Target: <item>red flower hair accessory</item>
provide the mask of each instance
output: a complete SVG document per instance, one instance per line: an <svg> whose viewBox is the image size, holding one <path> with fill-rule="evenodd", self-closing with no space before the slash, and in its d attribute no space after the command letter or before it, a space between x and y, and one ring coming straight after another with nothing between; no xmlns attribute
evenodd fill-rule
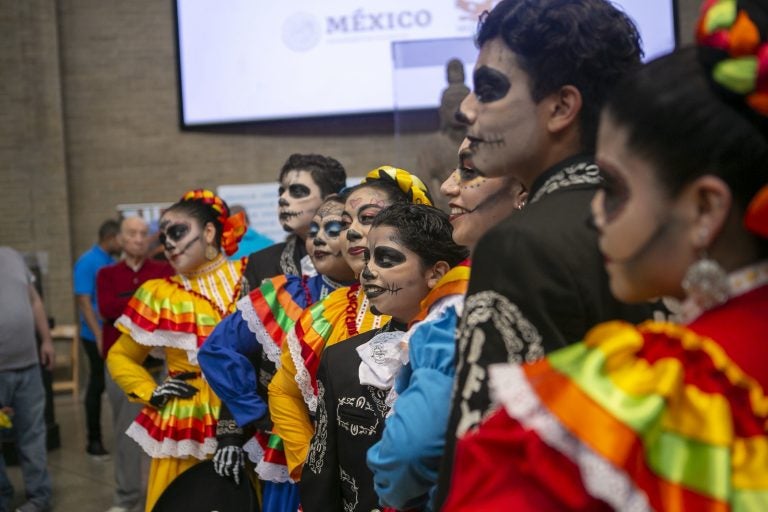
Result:
<svg viewBox="0 0 768 512"><path fill-rule="evenodd" d="M713 82L735 98L741 98L746 107L754 113L753 121L763 124L768 116L768 44L764 33L768 25L768 10L763 2L752 2L733 0L707 0L703 3L696 31L696 38L701 62L708 71ZM768 237L768 184L758 191L748 206L743 223L750 231L763 237Z"/></svg>
<svg viewBox="0 0 768 512"><path fill-rule="evenodd" d="M237 251L238 244L244 235L247 228L245 220L245 216L243 212L230 216L228 207L225 201L211 191L206 189L196 189L186 192L181 199L183 201L197 201L207 205L216 212L216 216L222 227L221 240L221 247L229 257Z"/></svg>

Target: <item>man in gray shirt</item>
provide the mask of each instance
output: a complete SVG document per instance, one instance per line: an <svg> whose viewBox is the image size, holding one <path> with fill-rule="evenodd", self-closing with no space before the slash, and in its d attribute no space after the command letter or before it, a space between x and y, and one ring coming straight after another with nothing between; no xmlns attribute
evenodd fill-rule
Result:
<svg viewBox="0 0 768 512"><path fill-rule="evenodd" d="M17 512L36 512L50 509L52 491L50 477L47 470L46 433L44 414L45 398L39 364L52 370L54 359L54 351L46 314L42 302L33 285L33 279L20 254L9 247L0 247L0 407L11 408L13 429L25 486L27 502L17 508ZM8 510L15 491L6 473L4 460L0 452L0 512ZM35 333L39 335L42 341L38 355Z"/></svg>

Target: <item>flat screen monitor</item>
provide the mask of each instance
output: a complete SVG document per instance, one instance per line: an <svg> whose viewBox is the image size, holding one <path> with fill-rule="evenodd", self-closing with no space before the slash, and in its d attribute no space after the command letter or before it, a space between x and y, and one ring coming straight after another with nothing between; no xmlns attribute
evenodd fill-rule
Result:
<svg viewBox="0 0 768 512"><path fill-rule="evenodd" d="M391 0L385 2L363 2L359 0L294 0L279 2L259 0L176 0L179 73L182 125L187 126L374 113L435 108L446 85L445 63L454 56L464 61L468 83L477 53L473 40L479 14L493 7L498 0ZM615 0L638 25L643 41L646 59L671 51L676 43L676 0Z"/></svg>

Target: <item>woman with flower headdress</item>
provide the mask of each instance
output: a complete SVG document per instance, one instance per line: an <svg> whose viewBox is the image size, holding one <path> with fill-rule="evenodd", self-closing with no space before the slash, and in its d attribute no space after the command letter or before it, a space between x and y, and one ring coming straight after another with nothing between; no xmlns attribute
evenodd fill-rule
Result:
<svg viewBox="0 0 768 512"><path fill-rule="evenodd" d="M317 406L316 374L323 349L361 333L380 328L390 320L388 316L374 313L358 282L354 285L336 290L304 311L286 336L281 348L281 365L269 385L269 408L275 431L281 436L290 478L299 481L314 430L312 419ZM385 166L370 171L361 184L346 191L346 198L342 218L342 247L344 256L357 277L362 272L367 246L366 235L376 214L393 203L432 204L427 188L419 178L402 169Z"/></svg>
<svg viewBox="0 0 768 512"><path fill-rule="evenodd" d="M592 201L592 211L613 294L620 300L636 303L664 295L681 300L677 323L649 321L637 326L622 322L603 323L589 332L585 340L525 366L501 365L490 367L490 386L499 408L458 442L451 490L443 511L526 510L627 510L768 511L768 358L764 346L768 329L768 23L768 1L707 0L697 30L697 47L683 49L650 63L622 81L603 110L599 132L597 156L605 184Z"/></svg>
<svg viewBox="0 0 768 512"><path fill-rule="evenodd" d="M242 286L242 274L247 260L230 261L221 253L233 254L246 227L242 214L230 217L227 204L210 191L197 189L189 192L164 212L159 223L160 237L167 258L177 274L171 278L150 280L139 288L116 323L122 334L109 353L106 363L113 378L132 400L146 405L126 433L140 444L152 459L147 492L146 510L150 512L163 491L179 474L212 455L216 449L216 428L220 402L202 377L197 361L197 351L218 322L233 311ZM167 363L169 377L159 386L141 364L153 349L163 349Z"/></svg>

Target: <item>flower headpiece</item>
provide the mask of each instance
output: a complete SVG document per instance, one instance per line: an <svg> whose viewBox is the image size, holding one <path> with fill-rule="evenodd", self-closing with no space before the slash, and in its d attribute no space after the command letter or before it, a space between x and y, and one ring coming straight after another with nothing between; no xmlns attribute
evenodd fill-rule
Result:
<svg viewBox="0 0 768 512"><path fill-rule="evenodd" d="M389 166L381 166L369 172L361 183L365 183L377 180L382 180L394 182L401 191L408 197L410 202L414 204L422 204L432 206L433 204L427 187L421 179L407 171L402 169Z"/></svg>
<svg viewBox="0 0 768 512"><path fill-rule="evenodd" d="M768 5L760 0L707 0L702 5L701 14L696 31L700 60L711 80L728 101L745 106L749 118L766 134L768 125L768 44L764 33L768 25ZM763 237L768 237L768 184L754 196L747 209L744 220L746 228Z"/></svg>
<svg viewBox="0 0 768 512"><path fill-rule="evenodd" d="M187 192L182 196L181 201L195 201L200 202L210 207L216 214L217 219L220 223L222 227L221 240L221 247L229 257L237 251L238 244L244 235L247 227L245 220L245 216L243 212L233 215L229 215L229 209L225 202L211 191L206 189L195 189Z"/></svg>

